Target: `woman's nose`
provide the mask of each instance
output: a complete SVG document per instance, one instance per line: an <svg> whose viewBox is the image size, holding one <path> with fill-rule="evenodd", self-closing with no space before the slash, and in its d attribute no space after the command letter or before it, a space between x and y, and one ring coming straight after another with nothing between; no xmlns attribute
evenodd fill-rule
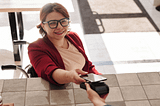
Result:
<svg viewBox="0 0 160 106"><path fill-rule="evenodd" d="M64 27L60 24L60 23L59 21L56 29L60 29Z"/></svg>

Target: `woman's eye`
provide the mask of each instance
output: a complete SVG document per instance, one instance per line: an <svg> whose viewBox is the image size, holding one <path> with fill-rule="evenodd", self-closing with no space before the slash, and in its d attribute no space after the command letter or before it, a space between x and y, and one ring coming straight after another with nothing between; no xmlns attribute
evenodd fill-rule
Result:
<svg viewBox="0 0 160 106"><path fill-rule="evenodd" d="M62 20L61 22L64 23L62 22L66 22L66 20Z"/></svg>
<svg viewBox="0 0 160 106"><path fill-rule="evenodd" d="M51 24L54 25L52 24L57 24L57 22L53 21L49 22L50 26Z"/></svg>

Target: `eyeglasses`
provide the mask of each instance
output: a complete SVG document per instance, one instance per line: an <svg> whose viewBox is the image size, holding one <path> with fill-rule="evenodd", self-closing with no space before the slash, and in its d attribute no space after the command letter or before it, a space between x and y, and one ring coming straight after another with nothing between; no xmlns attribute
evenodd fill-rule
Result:
<svg viewBox="0 0 160 106"><path fill-rule="evenodd" d="M69 25L69 18L63 18L59 20L52 20L45 22L41 22L45 24L46 23L48 23L48 26L52 29L57 28L59 21L61 25L61 26L65 27Z"/></svg>

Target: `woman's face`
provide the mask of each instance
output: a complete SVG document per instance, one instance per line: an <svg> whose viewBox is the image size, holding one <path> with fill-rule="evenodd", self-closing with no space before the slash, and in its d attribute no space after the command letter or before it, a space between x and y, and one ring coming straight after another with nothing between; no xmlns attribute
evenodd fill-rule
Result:
<svg viewBox="0 0 160 106"><path fill-rule="evenodd" d="M68 32L68 26L63 27L60 23L61 22L58 22L58 26L56 28L52 29L49 27L48 23L42 24L43 29L45 30L49 39L52 39L59 40L63 38L64 38L64 37ZM48 14L46 18L45 22L47 22L51 20L60 20L64 18L66 18L60 13L56 12L52 12Z"/></svg>

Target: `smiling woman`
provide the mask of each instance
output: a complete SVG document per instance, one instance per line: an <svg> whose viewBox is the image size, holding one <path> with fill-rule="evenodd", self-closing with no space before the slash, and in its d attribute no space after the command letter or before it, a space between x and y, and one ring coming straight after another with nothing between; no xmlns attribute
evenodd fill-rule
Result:
<svg viewBox="0 0 160 106"><path fill-rule="evenodd" d="M92 65L92 62L88 60L88 58L85 53L82 42L78 35L74 32L68 31L69 30L70 18L68 12L65 7L58 3L49 3L45 5L41 8L40 15L40 19L41 23L36 27L39 28L40 35L41 33L43 37L32 43L28 46L28 53L30 60L30 61L38 76L43 78L48 81L52 83L60 86L67 83L72 82L79 84L83 82L85 82L85 80L78 76L81 74L82 75L89 73L101 74L96 70L94 65Z"/></svg>
<svg viewBox="0 0 160 106"><path fill-rule="evenodd" d="M44 5L41 10L40 13L40 17L41 23L36 27L41 29L38 31L42 34L46 34L46 33L43 29L41 25L42 25L42 22L44 25L45 21L48 21L46 19L47 15L51 13L52 12L57 12L64 17L69 19L69 14L65 7L58 3L49 3L45 5ZM53 14L49 15L52 16L52 15ZM48 24L49 26L49 23Z"/></svg>

